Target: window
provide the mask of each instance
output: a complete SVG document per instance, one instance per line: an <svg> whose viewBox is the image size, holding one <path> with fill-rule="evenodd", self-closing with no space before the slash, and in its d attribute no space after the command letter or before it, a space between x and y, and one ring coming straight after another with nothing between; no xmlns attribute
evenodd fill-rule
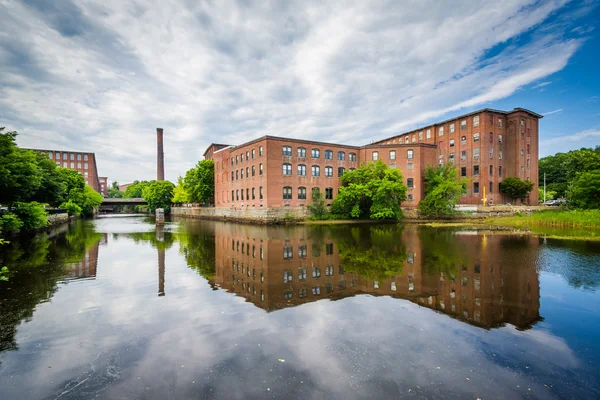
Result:
<svg viewBox="0 0 600 400"><path fill-rule="evenodd" d="M235 180L234 179L234 171L231 171L231 181Z"/></svg>
<svg viewBox="0 0 600 400"><path fill-rule="evenodd" d="M262 176L263 174L263 165L261 162L259 165L259 175Z"/></svg>
<svg viewBox="0 0 600 400"><path fill-rule="evenodd" d="M326 255L333 255L334 253L334 244L332 243L328 243L325 245L326 249Z"/></svg>
<svg viewBox="0 0 600 400"><path fill-rule="evenodd" d="M244 169L242 169L244 168L240 169L240 173L241 179L244 179Z"/></svg>
<svg viewBox="0 0 600 400"><path fill-rule="evenodd" d="M391 160L395 160L396 158L396 152L395 150L391 150L389 153L389 159Z"/></svg>
<svg viewBox="0 0 600 400"><path fill-rule="evenodd" d="M84 178L88 178L88 172L84 172Z"/></svg>
<svg viewBox="0 0 600 400"><path fill-rule="evenodd" d="M524 150L522 147L520 150L520 155L524 156L522 155L524 155Z"/></svg>
<svg viewBox="0 0 600 400"><path fill-rule="evenodd" d="M478 127L479 125L479 116L474 116L473 119L473 127Z"/></svg>
<svg viewBox="0 0 600 400"><path fill-rule="evenodd" d="M479 148L475 148L477 149L473 149L473 153L474 159L478 159L479 158L480 150Z"/></svg>
<svg viewBox="0 0 600 400"><path fill-rule="evenodd" d="M461 161L466 161L467 159L467 151L461 151Z"/></svg>
<svg viewBox="0 0 600 400"><path fill-rule="evenodd" d="M84 156L84 161L88 161L88 156L86 153Z"/></svg>
<svg viewBox="0 0 600 400"><path fill-rule="evenodd" d="M473 136L473 140L474 142L478 142L479 140L479 135L480 137L479 133L474 133Z"/></svg>
<svg viewBox="0 0 600 400"><path fill-rule="evenodd" d="M474 167L473 165L473 175L475 176L479 176L479 165L475 165Z"/></svg>
<svg viewBox="0 0 600 400"><path fill-rule="evenodd" d="M407 135L405 138L405 143L408 144L409 142L409 138Z"/></svg>
<svg viewBox="0 0 600 400"><path fill-rule="evenodd" d="M338 160L341 161L345 161L345 152L341 151L340 150L337 154Z"/></svg>
<svg viewBox="0 0 600 400"><path fill-rule="evenodd" d="M468 121L465 120L461 121L461 125L460 127L461 131L464 130L468 129L467 128L467 122Z"/></svg>
<svg viewBox="0 0 600 400"><path fill-rule="evenodd" d="M427 129L426 134L425 132L425 136L427 139L431 139L431 129ZM444 129L443 127L442 130Z"/></svg>
<svg viewBox="0 0 600 400"><path fill-rule="evenodd" d="M498 120L498 128L501 129L503 128L503 121L500 117Z"/></svg>
<svg viewBox="0 0 600 400"><path fill-rule="evenodd" d="M338 177L342 177L345 171L345 168L343 167L338 167Z"/></svg>
<svg viewBox="0 0 600 400"><path fill-rule="evenodd" d="M60 167L60 162L58 162L60 161L56 162L56 165Z"/></svg>
<svg viewBox="0 0 600 400"><path fill-rule="evenodd" d="M316 177L320 176L320 167L318 166L312 166L311 171L312 169L312 176Z"/></svg>
<svg viewBox="0 0 600 400"><path fill-rule="evenodd" d="M332 200L333 198L333 188L326 188L325 191L325 198L328 200Z"/></svg>
<svg viewBox="0 0 600 400"><path fill-rule="evenodd" d="M499 153L499 160L502 160L502 151L500 148Z"/></svg>
<svg viewBox="0 0 600 400"><path fill-rule="evenodd" d="M378 152L376 151L375 150L372 154L372 159L373 161L377 161L378 159Z"/></svg>
<svg viewBox="0 0 600 400"><path fill-rule="evenodd" d="M299 147L297 150L297 156L300 158L305 158L306 156L306 149L302 147Z"/></svg>
<svg viewBox="0 0 600 400"><path fill-rule="evenodd" d="M452 135L455 131L455 124L453 123L452 122L449 126L449 131Z"/></svg>
<svg viewBox="0 0 600 400"><path fill-rule="evenodd" d="M407 166L408 169L412 169L414 168L414 164L412 163L408 163Z"/></svg>
<svg viewBox="0 0 600 400"><path fill-rule="evenodd" d="M492 159L493 159L493 148L490 148L489 151L489 158Z"/></svg>
<svg viewBox="0 0 600 400"><path fill-rule="evenodd" d="M70 162L70 168L73 168L71 169L75 168L75 163L74 162Z"/></svg>
<svg viewBox="0 0 600 400"><path fill-rule="evenodd" d="M283 146L282 150L283 156L291 156L292 154L292 150L291 146Z"/></svg>
<svg viewBox="0 0 600 400"><path fill-rule="evenodd" d="M284 273L284 283L288 283L292 281L293 277L292 276L292 272L287 270L285 270ZM288 246L284 247L284 259L292 259L291 254L289 258L287 258L287 254L286 252L288 248L288 247L291 248L291 246Z"/></svg>
<svg viewBox="0 0 600 400"><path fill-rule="evenodd" d="M449 160L450 162L454 162L454 152L450 152L452 153L449 153Z"/></svg>
<svg viewBox="0 0 600 400"><path fill-rule="evenodd" d="M502 177L502 166L499 166L498 169L498 177Z"/></svg>
<svg viewBox="0 0 600 400"><path fill-rule="evenodd" d="M524 166L522 166L520 167L521 173L524 173Z"/></svg>
<svg viewBox="0 0 600 400"><path fill-rule="evenodd" d="M306 166L303 164L299 164L297 167L297 172L298 176L306 176Z"/></svg>
<svg viewBox="0 0 600 400"><path fill-rule="evenodd" d="M246 178L249 178L250 177L249 172L249 167L246 167Z"/></svg>
<svg viewBox="0 0 600 400"><path fill-rule="evenodd" d="M530 154L530 144L527 144L526 147L526 153L529 154Z"/></svg>
<svg viewBox="0 0 600 400"><path fill-rule="evenodd" d="M408 194L407 196L407 200L410 201L414 200L414 198L413 194Z"/></svg>
<svg viewBox="0 0 600 400"><path fill-rule="evenodd" d="M489 165L489 175L492 176L493 176L493 165Z"/></svg>
<svg viewBox="0 0 600 400"><path fill-rule="evenodd" d="M500 133L498 136L498 143L501 144L502 144L502 136Z"/></svg>
<svg viewBox="0 0 600 400"><path fill-rule="evenodd" d="M73 160L71 161L75 160L75 156L72 152L70 155L70 160Z"/></svg>
<svg viewBox="0 0 600 400"><path fill-rule="evenodd" d="M416 141L416 137L413 133L412 138L412 142L415 143Z"/></svg>
<svg viewBox="0 0 600 400"><path fill-rule="evenodd" d="M312 267L312 274L313 278L317 278L321 276L321 271L320 267ZM313 253L314 251L314 245L313 247ZM314 254L313 255L314 257Z"/></svg>
<svg viewBox="0 0 600 400"><path fill-rule="evenodd" d="M465 167L461 167L461 177L466 177L467 175L467 168Z"/></svg>
<svg viewBox="0 0 600 400"><path fill-rule="evenodd" d="M231 194L231 201L234 201L234 192L232 189Z"/></svg>
<svg viewBox="0 0 600 400"><path fill-rule="evenodd" d="M251 154L252 154L252 158L254 161L255 157L255 149L252 149Z"/></svg>
<svg viewBox="0 0 600 400"><path fill-rule="evenodd" d="M78 162L77 164L77 168L80 169L82 168L82 163Z"/></svg>
<svg viewBox="0 0 600 400"><path fill-rule="evenodd" d="M88 169L88 163L84 163L84 169Z"/></svg>
<svg viewBox="0 0 600 400"><path fill-rule="evenodd" d="M236 175L236 180L239 180L239 170L237 170L235 171Z"/></svg>
<svg viewBox="0 0 600 400"><path fill-rule="evenodd" d="M252 191L252 200L255 200L255 189L253 186Z"/></svg>
<svg viewBox="0 0 600 400"><path fill-rule="evenodd" d="M301 200L306 200L306 188L304 187L299 187L298 190L298 199Z"/></svg>
<svg viewBox="0 0 600 400"><path fill-rule="evenodd" d="M407 184L408 188L414 188L414 179L412 178L408 178L407 180Z"/></svg>
<svg viewBox="0 0 600 400"><path fill-rule="evenodd" d="M231 164L233 167L234 163L234 157L232 157L231 160Z"/></svg>
<svg viewBox="0 0 600 400"><path fill-rule="evenodd" d="M80 161L82 160L81 154L77 154L77 160Z"/></svg>
<svg viewBox="0 0 600 400"><path fill-rule="evenodd" d="M256 172L256 169L254 165L252 167L252 177L254 177Z"/></svg>
<svg viewBox="0 0 600 400"><path fill-rule="evenodd" d="M450 139L449 144L450 142L450 147L454 147L455 142L454 139Z"/></svg>
<svg viewBox="0 0 600 400"><path fill-rule="evenodd" d="M333 276L334 272L334 267L333 265L329 265L325 267L325 275L328 276Z"/></svg>
<svg viewBox="0 0 600 400"><path fill-rule="evenodd" d="M413 159L414 157L414 151L412 149L408 149L410 150L407 150L407 159Z"/></svg>
<svg viewBox="0 0 600 400"><path fill-rule="evenodd" d="M466 136L461 136L461 145L466 145Z"/></svg>
<svg viewBox="0 0 600 400"><path fill-rule="evenodd" d="M473 187L473 193L479 193L479 182L474 182Z"/></svg>
<svg viewBox="0 0 600 400"><path fill-rule="evenodd" d="M258 146L258 156L261 157L262 157L263 150L262 146Z"/></svg>
<svg viewBox="0 0 600 400"><path fill-rule="evenodd" d="M247 150L246 153L246 161L249 161L250 160L249 156L249 152Z"/></svg>
<svg viewBox="0 0 600 400"><path fill-rule="evenodd" d="M240 156L242 164L244 161L244 156L243 152Z"/></svg>
<svg viewBox="0 0 600 400"><path fill-rule="evenodd" d="M493 193L493 182L489 182L489 193Z"/></svg>
<svg viewBox="0 0 600 400"><path fill-rule="evenodd" d="M250 200L249 193L249 188L246 188L246 200Z"/></svg>
<svg viewBox="0 0 600 400"><path fill-rule="evenodd" d="M421 131L418 133L419 141L421 141L423 140L423 131Z"/></svg>
<svg viewBox="0 0 600 400"><path fill-rule="evenodd" d="M259 199L262 200L263 198L263 187L259 187Z"/></svg>
<svg viewBox="0 0 600 400"><path fill-rule="evenodd" d="M291 200L292 198L292 188L288 186L284 187L283 188L283 199L286 200Z"/></svg>
<svg viewBox="0 0 600 400"><path fill-rule="evenodd" d="M356 154L354 153L349 153L349 161L354 162L356 162L357 158L356 159Z"/></svg>
<svg viewBox="0 0 600 400"><path fill-rule="evenodd" d="M244 189L241 189L241 199L243 202L244 198ZM242 245L243 247L243 244Z"/></svg>
<svg viewBox="0 0 600 400"><path fill-rule="evenodd" d="M325 169L325 176L328 177L332 177L333 175L333 167L329 166L326 166Z"/></svg>
<svg viewBox="0 0 600 400"><path fill-rule="evenodd" d="M237 165L239 162L239 156L236 155L235 160Z"/></svg>
<svg viewBox="0 0 600 400"><path fill-rule="evenodd" d="M333 152L330 150L325 150L324 158L327 160L332 160L333 158Z"/></svg>
<svg viewBox="0 0 600 400"><path fill-rule="evenodd" d="M438 132L438 136L444 136L444 127L442 126L443 127L439 127ZM429 138L430 137L429 130L428 128L427 133L427 138Z"/></svg>
<svg viewBox="0 0 600 400"><path fill-rule="evenodd" d="M292 165L289 163L284 163L283 166L283 175L286 176L291 176L292 174Z"/></svg>

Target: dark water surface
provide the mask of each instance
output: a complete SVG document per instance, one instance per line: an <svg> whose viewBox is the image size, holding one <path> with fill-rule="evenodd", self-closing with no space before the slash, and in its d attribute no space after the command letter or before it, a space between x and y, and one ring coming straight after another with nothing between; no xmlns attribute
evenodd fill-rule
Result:
<svg viewBox="0 0 600 400"><path fill-rule="evenodd" d="M504 232L479 232L395 225L354 225L279 227L261 227L202 221L176 220L157 231L150 218L133 216L80 221L44 238L2 246L0 264L10 267L10 282L0 282L0 399L164 399L217 398L221 399L492 398L600 398L600 246L596 243L553 240Z"/></svg>

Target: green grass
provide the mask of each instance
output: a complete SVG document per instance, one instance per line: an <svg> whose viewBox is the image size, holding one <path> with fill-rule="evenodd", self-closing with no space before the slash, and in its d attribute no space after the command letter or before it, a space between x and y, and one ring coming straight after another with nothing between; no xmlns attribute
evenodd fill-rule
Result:
<svg viewBox="0 0 600 400"><path fill-rule="evenodd" d="M600 229L600 210L549 210L545 211L539 211L529 215L509 217L486 218L485 223L519 227L541 227L569 229L577 228L578 229Z"/></svg>

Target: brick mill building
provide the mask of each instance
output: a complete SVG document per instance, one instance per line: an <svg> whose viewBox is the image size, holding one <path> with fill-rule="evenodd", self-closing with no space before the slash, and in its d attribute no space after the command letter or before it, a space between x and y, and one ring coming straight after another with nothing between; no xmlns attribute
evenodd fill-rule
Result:
<svg viewBox="0 0 600 400"><path fill-rule="evenodd" d="M511 201L499 192L499 185L504 177L517 177L534 182L534 187L526 201L530 204L537 204L539 122L541 115L522 108L506 111L486 108L366 145L356 146L270 136L264 136L236 146L213 144L204 153L205 158L215 160L215 206L220 208L305 206L311 202L311 192L317 188L323 193L328 205L333 201L341 185L340 177L347 171L355 169L364 164L381 160L391 168L400 168L408 188L406 200L402 207L415 207L424 196L423 172L428 165L439 165L451 162L458 168L459 176L469 179L467 194L460 199L460 204L482 204L484 193L490 204L500 204Z"/></svg>
<svg viewBox="0 0 600 400"><path fill-rule="evenodd" d="M74 170L80 173L83 177L86 183L99 193L105 195L107 190L107 177L99 177L96 162L95 153L85 152L79 152L59 150L33 149L33 151L47 155L49 159L55 162L57 166Z"/></svg>

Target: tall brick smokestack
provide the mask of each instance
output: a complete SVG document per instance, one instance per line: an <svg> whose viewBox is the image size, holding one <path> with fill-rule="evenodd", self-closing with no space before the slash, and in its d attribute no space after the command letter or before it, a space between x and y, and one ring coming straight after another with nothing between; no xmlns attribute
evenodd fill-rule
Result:
<svg viewBox="0 0 600 400"><path fill-rule="evenodd" d="M163 128L157 128L157 181L164 181L164 162L163 141Z"/></svg>

